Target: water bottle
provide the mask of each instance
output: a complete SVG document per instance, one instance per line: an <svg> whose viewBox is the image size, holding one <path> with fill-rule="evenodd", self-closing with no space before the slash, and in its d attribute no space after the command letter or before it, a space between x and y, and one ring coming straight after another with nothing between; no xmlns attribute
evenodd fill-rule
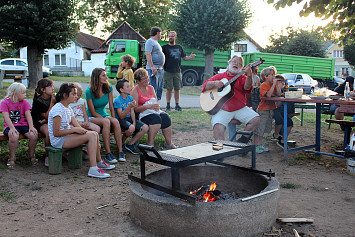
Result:
<svg viewBox="0 0 355 237"><path fill-rule="evenodd" d="M349 82L346 82L344 94L347 101L349 101L350 95L350 89Z"/></svg>

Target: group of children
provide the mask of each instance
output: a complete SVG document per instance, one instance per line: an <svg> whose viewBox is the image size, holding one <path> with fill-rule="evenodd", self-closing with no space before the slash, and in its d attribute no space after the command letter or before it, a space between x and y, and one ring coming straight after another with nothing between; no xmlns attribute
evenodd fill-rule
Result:
<svg viewBox="0 0 355 237"><path fill-rule="evenodd" d="M269 150L262 143L263 137L265 133L271 133L273 120L275 120L275 131L273 134L273 138L277 140L277 144L281 147L285 146L282 142L283 126L283 106L281 102L277 103L278 102L271 101L261 100L257 108L257 112L259 113L260 117L260 123L254 133L254 137L253 142L256 147L256 152L259 153L266 152ZM260 86L260 98L265 97L271 97L275 96L280 97L284 92L286 84L285 78L281 75L277 75L277 71L275 67L271 66L263 69L260 75L263 82ZM287 118L287 134L290 133L293 126L292 118L292 113L288 113Z"/></svg>
<svg viewBox="0 0 355 237"><path fill-rule="evenodd" d="M1 102L0 110L4 118L4 134L9 137L9 145L10 157L7 162L7 167L11 169L15 168L15 152L18 146L19 133L29 138L29 157L33 166L39 165L35 155L35 150L39 132L45 136L45 146L52 146L58 148L73 148L87 143L87 152L90 163L89 176L101 178L105 178L111 176L103 171L115 168L114 163L126 161L123 148L134 154L138 154L134 144L148 131L149 127L135 118L134 108L137 104L130 95L132 78L128 76L131 72L127 73L134 63L134 57L125 57L120 67L126 67L119 71L125 73L127 79L118 80L116 88L120 94L113 102L113 87L109 84L105 69L95 68L92 73L90 84L85 93L86 100L81 98L83 91L79 83L63 83L55 96L54 93L53 81L48 79L40 79L36 87L32 108L26 99L26 88L23 84L14 82L10 85L5 99ZM119 153L118 160L113 156L110 146L110 132L113 132ZM101 133L106 153L105 158L108 164L101 159L99 133ZM127 138L134 133L133 138L124 146L122 146ZM106 111L106 104L109 104L110 112L115 118L111 117ZM48 166L48 155L45 159L45 165ZM124 131L124 136L121 135L121 127Z"/></svg>

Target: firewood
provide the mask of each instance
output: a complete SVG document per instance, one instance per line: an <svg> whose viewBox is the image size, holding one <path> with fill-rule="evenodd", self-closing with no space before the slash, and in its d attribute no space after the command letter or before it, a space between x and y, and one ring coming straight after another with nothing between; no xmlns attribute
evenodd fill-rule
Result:
<svg viewBox="0 0 355 237"><path fill-rule="evenodd" d="M314 221L313 219L309 218L277 218L278 221L283 222L301 223L313 223Z"/></svg>
<svg viewBox="0 0 355 237"><path fill-rule="evenodd" d="M297 231L298 230L294 229L292 231L295 237L300 237L300 236Z"/></svg>

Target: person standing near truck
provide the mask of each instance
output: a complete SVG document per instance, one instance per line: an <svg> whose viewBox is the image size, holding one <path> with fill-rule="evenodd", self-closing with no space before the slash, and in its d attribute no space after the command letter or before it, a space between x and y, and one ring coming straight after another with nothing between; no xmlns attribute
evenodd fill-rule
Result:
<svg viewBox="0 0 355 237"><path fill-rule="evenodd" d="M171 107L170 108L170 103L172 96L172 91L174 88L174 97L176 106L175 107L175 111L180 111L183 109L179 105L180 90L182 86L181 62L181 57L184 61L188 61L192 59L196 56L193 52L188 57L181 45L175 43L178 34L174 31L170 31L168 35L169 43L163 46L162 49L165 56L164 73L164 85L167 90L166 94L166 98L167 102L166 111L170 111Z"/></svg>
<svg viewBox="0 0 355 237"><path fill-rule="evenodd" d="M150 78L150 83L153 87L157 93L157 99L160 100L162 95L163 89L163 66L165 62L165 56L162 50L162 48L158 42L161 38L161 34L162 30L158 27L152 27L150 32L151 38L146 41L145 46L145 53L147 61L146 69Z"/></svg>

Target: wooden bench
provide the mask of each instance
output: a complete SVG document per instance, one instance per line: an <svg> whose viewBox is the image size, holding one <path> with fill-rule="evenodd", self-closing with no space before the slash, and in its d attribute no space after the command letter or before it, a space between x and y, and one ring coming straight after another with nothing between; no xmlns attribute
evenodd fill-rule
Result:
<svg viewBox="0 0 355 237"><path fill-rule="evenodd" d="M69 151L69 158L70 156L68 163L69 168L73 169L77 169L82 167L82 146L70 149L60 149L50 146L45 148L48 151L49 155L48 159L49 163L49 173L52 174L59 174L61 173L62 163L62 153L65 151ZM9 140L8 136L4 135L3 132L0 132L0 141L7 141ZM28 138L23 135L20 134L19 139L19 140L28 139ZM40 133L38 133L38 138L46 138Z"/></svg>
<svg viewBox="0 0 355 237"><path fill-rule="evenodd" d="M52 174L60 174L62 171L62 158L63 152L67 151L69 152L68 167L71 169L78 169L82 167L82 146L74 147L76 148L67 149L61 148L63 149L57 148L55 148L51 146L49 146L45 148L49 153L48 159L49 167L49 173Z"/></svg>
<svg viewBox="0 0 355 237"><path fill-rule="evenodd" d="M324 121L330 124L333 123L337 124L342 125L345 127L344 135L344 139L343 148L344 149L346 148L350 141L350 137L352 128L353 127L355 126L355 121L339 120L333 120L329 119Z"/></svg>
<svg viewBox="0 0 355 237"><path fill-rule="evenodd" d="M3 79L6 78L14 79L15 82L23 83L22 82L25 78L26 80L27 74L27 70L0 70L0 88L3 88Z"/></svg>

